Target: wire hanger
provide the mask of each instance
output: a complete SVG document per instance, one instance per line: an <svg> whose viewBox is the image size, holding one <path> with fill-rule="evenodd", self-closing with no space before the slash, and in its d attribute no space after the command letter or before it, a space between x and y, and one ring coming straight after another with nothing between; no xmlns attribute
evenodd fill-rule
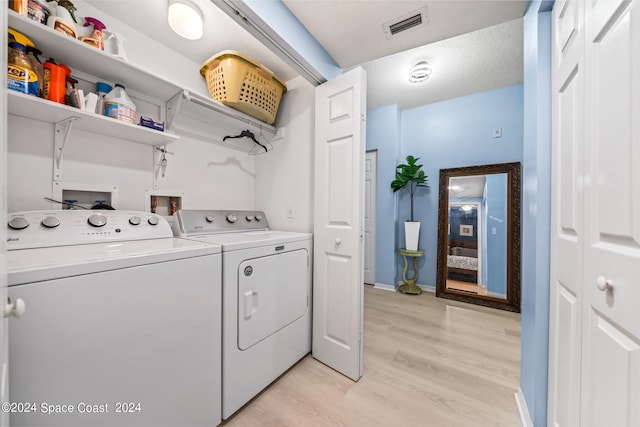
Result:
<svg viewBox="0 0 640 427"><path fill-rule="evenodd" d="M228 139L243 138L245 137L251 139L252 141L263 149L265 153L268 152L270 147L269 148L264 144L258 141L255 136L254 133L248 130L243 130L239 135L231 136L227 136L223 137L223 141L226 141ZM259 153L254 153L254 150L252 149L249 154L257 154ZM261 130L261 134L262 136L262 132ZM269 145L271 144L266 143ZM262 152L262 150L259 151Z"/></svg>

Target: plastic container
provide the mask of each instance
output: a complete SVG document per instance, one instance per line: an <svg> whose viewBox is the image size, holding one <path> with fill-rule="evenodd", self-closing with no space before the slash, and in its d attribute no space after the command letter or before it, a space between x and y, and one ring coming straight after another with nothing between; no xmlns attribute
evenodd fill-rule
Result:
<svg viewBox="0 0 640 427"><path fill-rule="evenodd" d="M96 89L98 97L98 103L96 113L100 114L104 114L104 98L113 88L112 86L106 83L102 82L96 82Z"/></svg>
<svg viewBox="0 0 640 427"><path fill-rule="evenodd" d="M104 98L103 114L106 116L111 117L124 122L135 124L136 122L136 106L126 93L124 86L120 84L116 84L115 86Z"/></svg>
<svg viewBox="0 0 640 427"><path fill-rule="evenodd" d="M28 0L9 0L9 8L22 15L28 15Z"/></svg>
<svg viewBox="0 0 640 427"><path fill-rule="evenodd" d="M27 46L27 58L32 68L36 73L38 77L38 96L43 98L44 74L44 69L43 65L38 56L42 54L42 52L34 47Z"/></svg>
<svg viewBox="0 0 640 427"><path fill-rule="evenodd" d="M235 51L228 50L218 53L206 61L200 69L200 73L206 80L209 93L212 98L226 105L236 109L269 124L274 123L282 95L287 91L287 86L266 68L254 60Z"/></svg>
<svg viewBox="0 0 640 427"><path fill-rule="evenodd" d="M11 49L7 67L7 88L31 95L38 96L38 77L36 73L32 68L27 56L25 46L16 42L12 42L8 45Z"/></svg>
<svg viewBox="0 0 640 427"><path fill-rule="evenodd" d="M51 58L43 64L44 74L43 97L52 101L64 104L65 102L65 93L67 72L68 68L62 64L58 65Z"/></svg>
<svg viewBox="0 0 640 427"><path fill-rule="evenodd" d="M27 16L32 19L42 24L46 24L48 17L52 14L49 8L43 0L28 0Z"/></svg>

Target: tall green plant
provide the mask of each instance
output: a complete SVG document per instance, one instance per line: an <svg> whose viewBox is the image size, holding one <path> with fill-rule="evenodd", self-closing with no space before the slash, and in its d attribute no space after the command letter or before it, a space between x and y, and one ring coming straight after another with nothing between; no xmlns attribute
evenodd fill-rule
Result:
<svg viewBox="0 0 640 427"><path fill-rule="evenodd" d="M418 187L430 187L427 183L428 176L425 175L424 171L420 170L423 165L415 163L421 158L415 158L409 154L406 159L408 164L399 164L396 168L396 172L395 179L390 183L394 193L402 189L407 188L410 198L411 216L410 221L414 222L414 196Z"/></svg>

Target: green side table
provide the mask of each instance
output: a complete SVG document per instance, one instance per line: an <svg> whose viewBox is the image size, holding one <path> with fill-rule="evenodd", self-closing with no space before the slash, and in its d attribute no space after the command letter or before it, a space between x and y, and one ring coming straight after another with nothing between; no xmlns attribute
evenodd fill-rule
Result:
<svg viewBox="0 0 640 427"><path fill-rule="evenodd" d="M403 293L410 294L421 294L422 290L415 283L418 277L417 259L424 255L424 250L420 249L413 251L414 250L399 249L400 254L403 256L404 262L404 267L402 275L403 280L404 284L399 287L398 290ZM412 278L407 279L406 275L408 267L408 257L413 257L413 264L414 274Z"/></svg>

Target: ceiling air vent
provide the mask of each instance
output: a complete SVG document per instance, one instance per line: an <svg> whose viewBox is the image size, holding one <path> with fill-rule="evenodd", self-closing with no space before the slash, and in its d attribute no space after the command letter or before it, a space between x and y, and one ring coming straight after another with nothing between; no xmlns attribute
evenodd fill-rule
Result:
<svg viewBox="0 0 640 427"><path fill-rule="evenodd" d="M383 24L383 27L387 40L398 34L409 29L424 26L428 23L426 6L417 10L416 10Z"/></svg>

